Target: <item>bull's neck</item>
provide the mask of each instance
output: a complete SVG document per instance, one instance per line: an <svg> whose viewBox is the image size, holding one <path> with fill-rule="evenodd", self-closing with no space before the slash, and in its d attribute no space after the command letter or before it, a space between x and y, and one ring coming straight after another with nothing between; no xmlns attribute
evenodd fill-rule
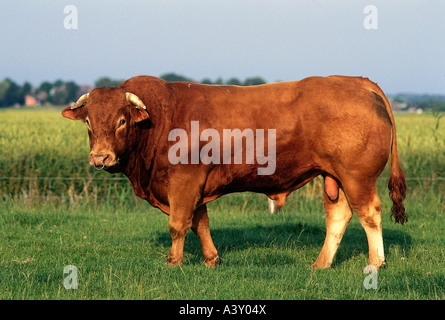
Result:
<svg viewBox="0 0 445 320"><path fill-rule="evenodd" d="M171 114L176 105L176 99L167 87L166 83L162 82L154 87L159 89L159 95L150 95L151 90L137 90L133 87L131 91L138 95L145 103L149 108L150 120L135 127L135 132L133 148L128 153L128 158L122 168L122 172L129 178L133 186L136 195L148 201L153 205L155 205L151 187L152 178L156 173L159 168L159 154L163 152L163 148L167 142L168 131L171 124Z"/></svg>
<svg viewBox="0 0 445 320"><path fill-rule="evenodd" d="M125 162L122 172L128 177L132 184L136 195L142 198L146 199L148 195L145 195L144 191L149 184L152 173L156 150L152 147L155 145L152 141L156 138L154 134L154 128L139 128L134 128L138 131L135 136L135 143L132 148L128 153L128 157Z"/></svg>

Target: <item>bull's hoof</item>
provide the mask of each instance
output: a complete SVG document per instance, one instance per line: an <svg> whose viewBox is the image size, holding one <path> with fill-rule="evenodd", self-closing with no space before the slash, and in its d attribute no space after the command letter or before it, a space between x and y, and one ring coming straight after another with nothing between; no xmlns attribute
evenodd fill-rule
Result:
<svg viewBox="0 0 445 320"><path fill-rule="evenodd" d="M166 262L166 265L173 266L177 266L182 264L182 259L180 259L168 258Z"/></svg>
<svg viewBox="0 0 445 320"><path fill-rule="evenodd" d="M377 263L379 264L369 264L375 266L378 270L382 269L386 269L387 267L387 265L385 261L381 262Z"/></svg>
<svg viewBox="0 0 445 320"><path fill-rule="evenodd" d="M330 264L326 264L318 263L317 261L311 265L311 269L328 269L330 268Z"/></svg>
<svg viewBox="0 0 445 320"><path fill-rule="evenodd" d="M205 265L210 268L214 268L218 266L221 262L219 256L214 256L216 257L210 258L205 260Z"/></svg>
<svg viewBox="0 0 445 320"><path fill-rule="evenodd" d="M369 259L368 264L368 265L373 266L377 268L377 270L381 269L385 269L387 266L387 265L384 259L378 258L374 258L376 259Z"/></svg>

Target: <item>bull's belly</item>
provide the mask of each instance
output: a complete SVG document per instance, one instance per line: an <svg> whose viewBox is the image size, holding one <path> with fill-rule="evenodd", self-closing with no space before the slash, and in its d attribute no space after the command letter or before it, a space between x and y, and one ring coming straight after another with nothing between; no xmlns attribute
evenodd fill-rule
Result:
<svg viewBox="0 0 445 320"><path fill-rule="evenodd" d="M319 167L307 164L298 166L288 167L277 167L275 173L268 175L258 175L257 167L253 166L236 167L236 165L232 165L225 167L218 167L211 171L209 175L204 189L203 198L205 203L226 194L237 192L254 192L269 195L291 192L301 187L322 173Z"/></svg>

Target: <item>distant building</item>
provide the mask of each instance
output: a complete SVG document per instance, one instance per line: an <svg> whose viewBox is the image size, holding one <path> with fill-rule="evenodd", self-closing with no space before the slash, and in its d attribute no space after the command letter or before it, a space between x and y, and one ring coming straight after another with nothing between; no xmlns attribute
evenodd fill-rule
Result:
<svg viewBox="0 0 445 320"><path fill-rule="evenodd" d="M25 106L30 107L34 107L40 105L40 101L35 97L31 95L26 95L25 98Z"/></svg>
<svg viewBox="0 0 445 320"><path fill-rule="evenodd" d="M397 102L393 100L395 99L389 98L390 104L391 104L391 108L395 111L400 111L404 110L407 106L407 103L405 102Z"/></svg>
<svg viewBox="0 0 445 320"><path fill-rule="evenodd" d="M423 109L415 107L415 106L408 108L407 112L412 113L421 114L423 113Z"/></svg>

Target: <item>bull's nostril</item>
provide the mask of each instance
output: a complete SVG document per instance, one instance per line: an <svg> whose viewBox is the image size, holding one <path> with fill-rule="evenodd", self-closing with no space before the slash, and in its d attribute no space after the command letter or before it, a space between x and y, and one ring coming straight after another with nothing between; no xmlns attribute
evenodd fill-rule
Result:
<svg viewBox="0 0 445 320"><path fill-rule="evenodd" d="M97 171L98 170L102 170L106 165L106 160L109 159L109 155L108 154L104 155L99 154L97 155L91 154L90 157L91 163Z"/></svg>

